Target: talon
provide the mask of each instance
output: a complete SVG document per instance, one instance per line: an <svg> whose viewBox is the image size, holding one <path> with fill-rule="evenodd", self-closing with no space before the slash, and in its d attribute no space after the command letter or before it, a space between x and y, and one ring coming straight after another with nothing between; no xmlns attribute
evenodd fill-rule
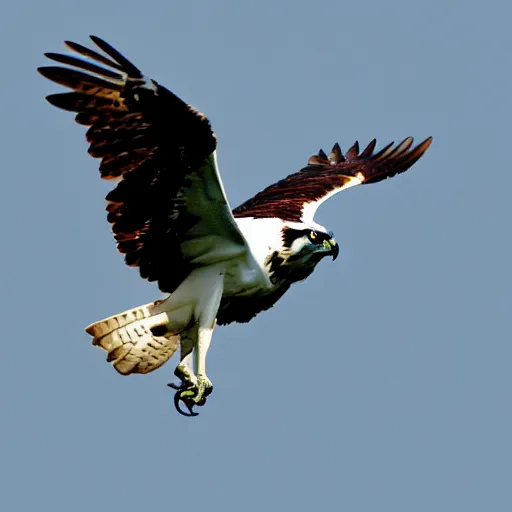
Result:
<svg viewBox="0 0 512 512"><path fill-rule="evenodd" d="M184 381L179 384L180 385L173 383L168 383L167 385L173 389L178 390L187 390L193 387L194 385L195 384L191 381Z"/></svg>
<svg viewBox="0 0 512 512"><path fill-rule="evenodd" d="M168 386L175 390L174 403L176 410L182 415L189 417L198 415L199 414L193 411L194 406L204 406L207 398L213 391L213 387L208 379L202 378L195 382L188 380L183 380L180 385L173 383L169 383ZM181 401L189 411L187 412L181 408Z"/></svg>
<svg viewBox="0 0 512 512"><path fill-rule="evenodd" d="M192 410L195 404L191 399L182 397L182 390L178 390L174 396L174 404L177 412L184 416L189 417L197 416L199 414ZM180 400L184 403L188 410L188 412L181 409L180 404Z"/></svg>
<svg viewBox="0 0 512 512"><path fill-rule="evenodd" d="M200 401L203 403L195 403L192 398L194 395L194 393L188 389L194 385L189 382L183 382L179 385L172 383L167 384L167 386L177 391L174 396L174 404L177 412L184 416L189 417L197 416L200 413L197 413L192 410L195 405L204 405L206 399ZM188 413L180 408L180 400L184 403L188 410Z"/></svg>

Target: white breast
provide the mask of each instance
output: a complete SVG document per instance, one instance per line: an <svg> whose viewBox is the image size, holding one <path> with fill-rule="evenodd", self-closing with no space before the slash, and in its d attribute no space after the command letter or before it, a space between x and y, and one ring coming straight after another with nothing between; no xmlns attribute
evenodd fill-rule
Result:
<svg viewBox="0 0 512 512"><path fill-rule="evenodd" d="M236 218L237 224L245 238L250 249L252 257L237 258L231 261L227 268L224 283L224 296L243 295L251 295L261 290L267 290L273 288L264 265L269 255L282 247L281 231L283 224L280 219L270 219Z"/></svg>
<svg viewBox="0 0 512 512"><path fill-rule="evenodd" d="M266 259L275 251L280 251L283 245L282 236L282 229L284 225L283 220L276 218L237 218L235 219L247 242L257 262L262 268Z"/></svg>

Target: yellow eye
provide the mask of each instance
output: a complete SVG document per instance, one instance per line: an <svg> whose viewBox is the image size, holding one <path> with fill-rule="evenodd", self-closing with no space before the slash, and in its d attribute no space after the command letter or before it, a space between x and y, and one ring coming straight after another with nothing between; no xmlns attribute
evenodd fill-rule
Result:
<svg viewBox="0 0 512 512"><path fill-rule="evenodd" d="M310 239L313 240L317 237L317 234L313 231L311 231L310 235Z"/></svg>

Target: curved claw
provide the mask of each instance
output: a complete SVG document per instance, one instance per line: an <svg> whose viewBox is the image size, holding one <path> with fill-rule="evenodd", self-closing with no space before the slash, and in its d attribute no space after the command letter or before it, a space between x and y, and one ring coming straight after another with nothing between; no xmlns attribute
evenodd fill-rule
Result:
<svg viewBox="0 0 512 512"><path fill-rule="evenodd" d="M174 397L174 404L177 412L184 416L189 417L197 416L200 413L197 413L192 410L195 405L200 406L205 404L206 400L205 398L198 403L196 403L190 399L185 397L185 398L180 395L187 389L181 385L179 386L173 383L169 383L168 386L176 390ZM188 410L188 412L184 411L180 406L180 400L184 403Z"/></svg>
<svg viewBox="0 0 512 512"><path fill-rule="evenodd" d="M186 398L181 398L181 394L183 390L180 390L175 393L174 398L174 404L177 412L184 416L189 417L193 417L198 415L199 413L193 412L192 408L196 405L198 405L191 400ZM188 410L188 413L182 410L180 406L180 400L184 403Z"/></svg>

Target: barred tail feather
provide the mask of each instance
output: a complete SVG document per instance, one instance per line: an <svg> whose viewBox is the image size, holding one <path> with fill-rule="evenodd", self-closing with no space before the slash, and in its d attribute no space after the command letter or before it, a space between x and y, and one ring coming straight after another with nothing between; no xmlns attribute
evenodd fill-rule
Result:
<svg viewBox="0 0 512 512"><path fill-rule="evenodd" d="M93 337L93 345L98 346L108 352L107 359L119 373L126 375L134 373L148 373L158 368L170 359L179 346L180 342L180 334L171 334L167 332L167 315L164 313L153 315L154 306L159 302L144 305L124 312L91 324L84 330Z"/></svg>

